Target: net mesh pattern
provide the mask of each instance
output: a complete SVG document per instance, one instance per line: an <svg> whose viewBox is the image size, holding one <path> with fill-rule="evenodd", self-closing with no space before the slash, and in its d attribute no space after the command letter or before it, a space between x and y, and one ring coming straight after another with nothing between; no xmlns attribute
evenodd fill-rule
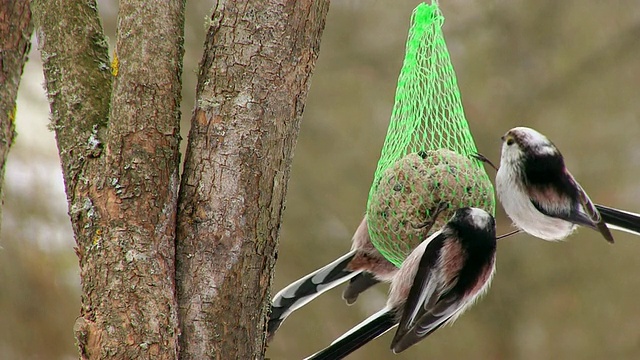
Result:
<svg viewBox="0 0 640 360"><path fill-rule="evenodd" d="M404 62L399 76L394 105L388 130L369 195L367 207L367 222L371 239L378 251L388 260L399 267L410 252L422 241L442 227L458 208L470 206L481 208L494 215L495 201L493 186L482 164L471 156L477 152L474 141L465 117L454 71L441 28L445 20L436 4L429 5L422 3L414 10L408 37Z"/></svg>

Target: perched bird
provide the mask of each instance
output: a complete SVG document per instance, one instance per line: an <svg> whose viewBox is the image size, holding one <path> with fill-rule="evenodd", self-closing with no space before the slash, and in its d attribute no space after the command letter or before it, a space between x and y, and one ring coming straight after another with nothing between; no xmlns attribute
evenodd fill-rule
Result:
<svg viewBox="0 0 640 360"><path fill-rule="evenodd" d="M613 244L614 240L608 228L625 231L640 235L640 215L600 205L595 205L580 185L566 168L563 156L553 143L537 131L526 127L517 127L510 130L502 137L503 141L500 166L497 172L495 183L498 196L507 214L518 228L534 236L547 240L561 240L568 236L580 225L599 231L606 240ZM495 168L493 164L480 154L477 159L487 162Z"/></svg>
<svg viewBox="0 0 640 360"><path fill-rule="evenodd" d="M386 307L370 317L335 341L327 348L307 358L316 360L325 359L342 359L368 342L382 335L397 325L398 329L391 343L391 350L395 353L401 352L424 338L445 324L452 322L466 310L481 295L487 290L495 271L496 233L494 218L486 211L476 208L462 208L457 210L452 218L445 226L419 245L406 259L392 281L388 301Z"/></svg>

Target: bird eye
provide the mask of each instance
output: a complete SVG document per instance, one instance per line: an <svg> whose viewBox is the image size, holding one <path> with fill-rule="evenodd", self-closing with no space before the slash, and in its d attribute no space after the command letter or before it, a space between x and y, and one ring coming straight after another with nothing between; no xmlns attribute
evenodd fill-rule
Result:
<svg viewBox="0 0 640 360"><path fill-rule="evenodd" d="M506 144L509 145L509 146L514 144L515 140L513 138L509 138L506 140Z"/></svg>

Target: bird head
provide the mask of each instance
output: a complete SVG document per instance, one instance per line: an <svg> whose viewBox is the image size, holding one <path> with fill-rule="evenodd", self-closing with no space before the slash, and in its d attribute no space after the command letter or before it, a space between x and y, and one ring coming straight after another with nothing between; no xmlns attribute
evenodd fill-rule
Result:
<svg viewBox="0 0 640 360"><path fill-rule="evenodd" d="M524 157L555 156L560 154L558 150L552 142L545 136L533 129L525 127L517 127L510 130L504 135L501 138L503 142L502 147L501 160L501 164L505 164L510 165L519 164L523 161Z"/></svg>

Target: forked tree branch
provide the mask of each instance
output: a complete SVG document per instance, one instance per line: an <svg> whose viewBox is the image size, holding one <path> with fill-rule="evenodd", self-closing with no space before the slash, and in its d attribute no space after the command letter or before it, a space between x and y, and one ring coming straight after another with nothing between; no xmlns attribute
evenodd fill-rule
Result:
<svg viewBox="0 0 640 360"><path fill-rule="evenodd" d="M52 125L56 133L80 264L82 285L82 311L74 329L82 358L140 358L175 359L177 355L177 313L174 286L174 247L179 159L178 146L180 75L182 69L183 1L121 1L116 51L118 62L113 85L107 46L94 1L53 0L45 1L35 0L33 5L45 70L45 76L52 114Z"/></svg>

